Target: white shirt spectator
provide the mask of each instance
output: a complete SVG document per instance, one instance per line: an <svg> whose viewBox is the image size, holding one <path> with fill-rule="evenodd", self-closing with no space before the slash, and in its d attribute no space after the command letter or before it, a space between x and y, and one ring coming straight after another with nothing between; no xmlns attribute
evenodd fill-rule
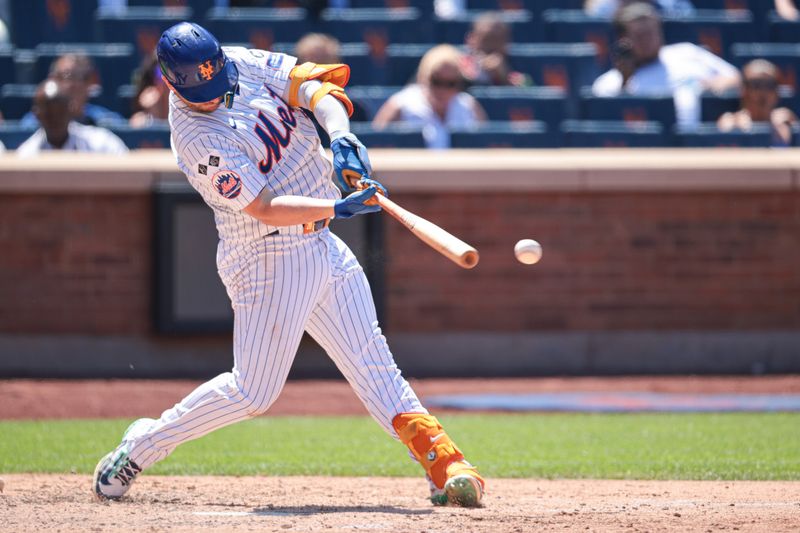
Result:
<svg viewBox="0 0 800 533"><path fill-rule="evenodd" d="M415 84L407 87L392 96L399 106L400 114L399 120L410 125L421 126L424 139L428 148L443 149L450 147L450 135L449 128L460 127L467 127L477 124L479 120L474 111L475 107L474 97L467 93L461 92L450 100L444 121L435 113L424 94L420 85Z"/></svg>
<svg viewBox="0 0 800 533"><path fill-rule="evenodd" d="M43 151L49 151L58 150L62 151L85 152L113 154L122 154L127 153L128 149L122 140L107 129L82 124L72 121L68 127L68 137L62 148L55 148L48 142L44 129L40 128L17 149L16 153L18 157L32 157Z"/></svg>
<svg viewBox="0 0 800 533"><path fill-rule="evenodd" d="M694 7L689 0L656 0L655 4L663 16L673 17L690 16L695 12ZM588 15L606 18L612 18L620 6L620 0L587 0L584 10Z"/></svg>
<svg viewBox="0 0 800 533"><path fill-rule="evenodd" d="M637 96L654 96L672 94L675 99L677 123L684 126L696 125L700 120L700 96L704 89L704 82L719 76L735 76L738 72L735 67L712 53L692 43L680 43L664 46L660 49L658 60L637 70L630 78L623 88L623 76L617 69L613 69L600 76L593 84L592 91L595 96L609 97L625 94Z"/></svg>

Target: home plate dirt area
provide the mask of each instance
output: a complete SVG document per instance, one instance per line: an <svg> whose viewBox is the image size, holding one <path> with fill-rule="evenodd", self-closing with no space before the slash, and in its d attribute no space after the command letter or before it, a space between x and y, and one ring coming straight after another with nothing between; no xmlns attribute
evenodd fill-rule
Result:
<svg viewBox="0 0 800 533"><path fill-rule="evenodd" d="M0 503L4 531L109 531L113 530L182 531L348 531L435 532L522 532L546 530L598 531L797 531L800 518L800 485L789 482L721 482L492 479L483 509L434 508L425 500L426 482L413 478L262 477L180 477L142 476L124 501L98 504L89 493L90 478L83 475L8 475Z"/></svg>

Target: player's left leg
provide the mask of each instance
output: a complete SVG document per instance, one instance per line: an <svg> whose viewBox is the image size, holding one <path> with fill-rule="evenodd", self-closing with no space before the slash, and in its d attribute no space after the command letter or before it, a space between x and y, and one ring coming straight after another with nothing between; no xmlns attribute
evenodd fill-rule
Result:
<svg viewBox="0 0 800 533"><path fill-rule="evenodd" d="M234 309L234 366L231 372L224 373L202 384L173 407L164 411L158 420L142 419L133 424L124 435L119 446L100 460L95 472L92 490L99 499L117 499L125 495L139 473L167 457L181 444L200 437L225 426L256 416L266 411L275 400L282 389L303 334L305 322L316 305L319 295L328 278L327 269L313 267L323 262L318 258L326 252L328 247L314 239L289 237L267 239L248 261L222 274ZM248 280L245 284L233 282L241 279ZM308 266L298 272L298 265Z"/></svg>
<svg viewBox="0 0 800 533"><path fill-rule="evenodd" d="M330 234L330 256L333 269L330 283L306 325L307 330L327 352L347 379L374 419L392 436L407 445L412 455L423 467L431 484L431 501L436 504L451 503L464 506L478 506L482 497L484 481L475 468L469 464L439 423L422 405L417 396L398 368L379 326L370 289L363 271L349 248L336 235Z"/></svg>

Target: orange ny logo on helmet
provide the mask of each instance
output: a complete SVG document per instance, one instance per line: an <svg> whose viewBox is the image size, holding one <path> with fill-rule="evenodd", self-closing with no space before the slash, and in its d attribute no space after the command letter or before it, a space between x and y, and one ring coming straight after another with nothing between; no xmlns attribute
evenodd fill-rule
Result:
<svg viewBox="0 0 800 533"><path fill-rule="evenodd" d="M200 64L198 67L199 72L201 77L206 80L212 80L214 73L214 68L211 61L209 60L204 63Z"/></svg>

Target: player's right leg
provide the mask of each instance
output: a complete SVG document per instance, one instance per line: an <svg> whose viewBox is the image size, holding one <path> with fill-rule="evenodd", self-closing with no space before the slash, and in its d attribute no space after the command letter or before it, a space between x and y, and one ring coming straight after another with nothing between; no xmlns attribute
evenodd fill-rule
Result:
<svg viewBox="0 0 800 533"><path fill-rule="evenodd" d="M234 307L234 371L222 374L201 385L175 406L165 411L158 420L143 419L133 424L125 434L120 445L97 464L92 490L99 499L117 499L124 495L137 475L148 467L165 458L180 444L195 439L220 428L265 412L278 396L282 389L303 334L304 324L312 309L326 273L323 269L316 269L305 279L297 279L293 274L298 264L312 264L319 252L314 250L313 243L306 241L289 244L276 238L265 243L263 254L253 258L251 272L223 277Z"/></svg>
<svg viewBox="0 0 800 533"><path fill-rule="evenodd" d="M413 458L423 466L431 486L431 501L438 506L447 503L470 507L479 505L483 494L484 481L475 468L469 464L436 419L428 413L409 384L402 375L395 362L379 326L370 289L364 273L352 253L343 242L331 234L334 269L331 282L324 292L306 327L308 331L336 363L372 416L391 436L403 442L408 448Z"/></svg>

